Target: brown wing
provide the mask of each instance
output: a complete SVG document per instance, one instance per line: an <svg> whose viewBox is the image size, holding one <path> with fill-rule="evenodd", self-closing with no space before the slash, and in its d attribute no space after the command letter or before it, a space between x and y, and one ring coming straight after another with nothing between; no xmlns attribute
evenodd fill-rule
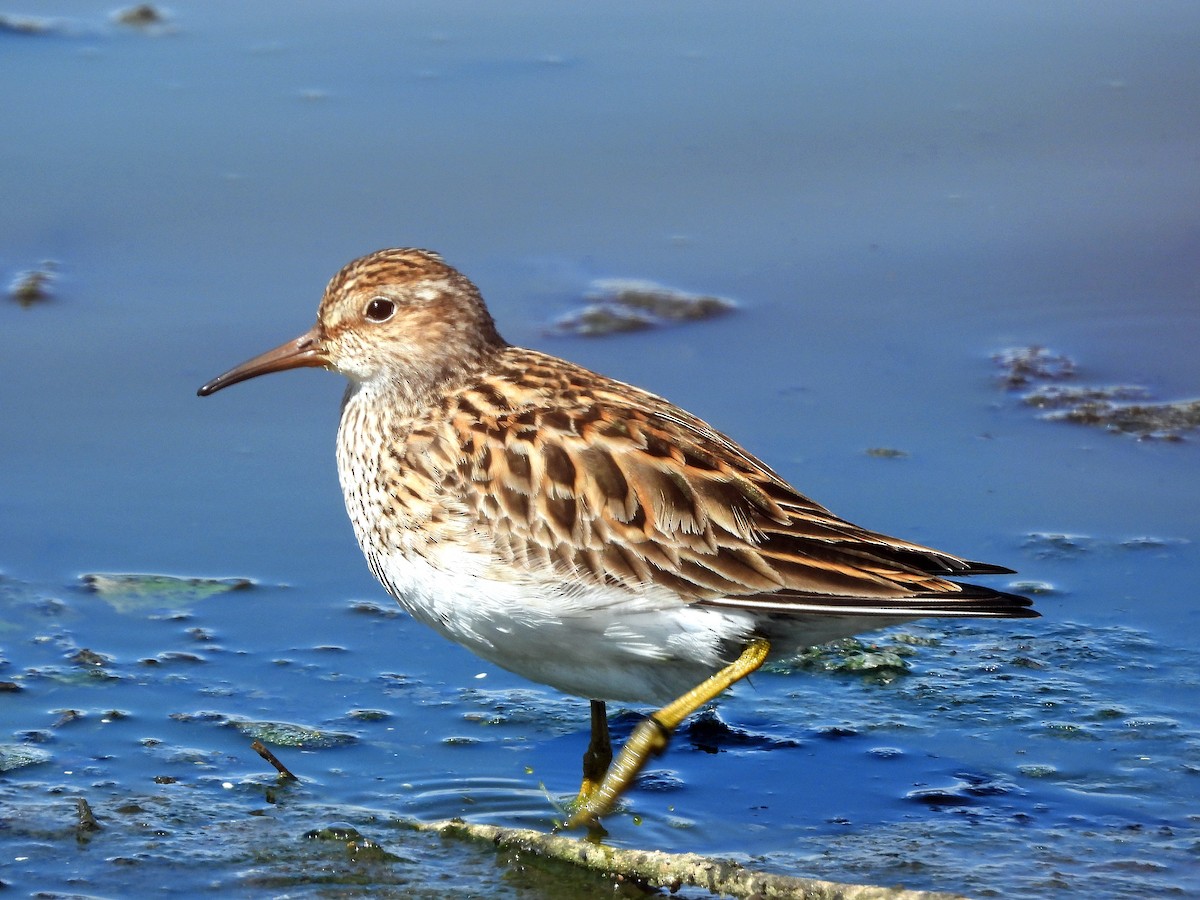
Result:
<svg viewBox="0 0 1200 900"><path fill-rule="evenodd" d="M666 585L691 602L785 613L1010 616L1031 615L1025 598L949 581L944 576L1009 572L856 527L800 494L766 466L727 437L663 399L539 353L508 349L502 374L460 392L454 411L458 432L471 434L458 468L464 500L475 509L501 560L533 572L550 566L556 572L636 590L648 584Z"/></svg>

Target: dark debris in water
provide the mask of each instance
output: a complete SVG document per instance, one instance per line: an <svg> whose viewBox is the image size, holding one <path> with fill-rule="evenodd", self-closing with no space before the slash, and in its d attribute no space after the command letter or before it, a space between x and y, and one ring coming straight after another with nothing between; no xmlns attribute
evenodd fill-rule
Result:
<svg viewBox="0 0 1200 900"><path fill-rule="evenodd" d="M82 648L68 656L69 661L77 666L101 668L110 665L112 661L111 657L91 650L86 648Z"/></svg>
<svg viewBox="0 0 1200 900"><path fill-rule="evenodd" d="M570 314L559 319L552 328L552 333L594 337L645 330L651 328L656 324L653 318L641 311L603 304L589 304Z"/></svg>
<svg viewBox="0 0 1200 900"><path fill-rule="evenodd" d="M165 26L169 20L162 9L151 4L138 4L115 11L112 15L113 21L122 25L142 29Z"/></svg>
<svg viewBox="0 0 1200 900"><path fill-rule="evenodd" d="M1040 409L1068 410L1083 405L1102 402L1143 400L1149 397L1149 391L1142 386L1132 385L1118 385L1102 387L1067 386L1059 385L1044 385L1022 395L1022 403Z"/></svg>
<svg viewBox="0 0 1200 900"><path fill-rule="evenodd" d="M67 669L56 666L38 666L29 668L24 672L27 684L42 680L65 686L81 687L102 685L127 679L127 675L120 674L108 665L94 665L75 663L69 660L73 664Z"/></svg>
<svg viewBox="0 0 1200 900"><path fill-rule="evenodd" d="M726 314L738 308L735 301L712 295L692 294L648 281L627 279L597 279L585 295L586 305L558 320L551 329L551 333L594 337L642 330L666 324L706 319Z"/></svg>
<svg viewBox="0 0 1200 900"><path fill-rule="evenodd" d="M1183 432L1200 428L1200 400L1157 403L1121 404L1105 400L1094 400L1048 415L1048 419L1102 427L1108 430L1149 439L1181 440Z"/></svg>
<svg viewBox="0 0 1200 900"><path fill-rule="evenodd" d="M1013 782L977 773L957 773L955 782L951 785L940 787L924 787L913 789L906 794L906 799L928 806L938 807L971 805L984 798L1009 794L1017 789Z"/></svg>
<svg viewBox="0 0 1200 900"><path fill-rule="evenodd" d="M0 744L0 773L48 762L53 759L52 754L45 750L23 743L21 744Z"/></svg>
<svg viewBox="0 0 1200 900"><path fill-rule="evenodd" d="M1078 371L1074 359L1039 346L1006 349L993 355L993 359L1001 369L1000 382L1009 390L1027 389L1021 398L1023 404L1044 411L1040 418L1049 421L1062 421L1102 428L1110 432L1133 435L1141 439L1181 441L1184 433L1200 428L1200 400L1154 401L1151 392L1143 386L1130 384L1102 385L1065 385L1054 383L1073 379Z"/></svg>
<svg viewBox="0 0 1200 900"><path fill-rule="evenodd" d="M346 718L354 721L363 722L376 722L385 721L392 718L392 713L384 710L374 709L353 709L346 714Z"/></svg>
<svg viewBox="0 0 1200 900"><path fill-rule="evenodd" d="M1056 586L1049 582L1037 580L1022 580L1011 583L1009 586L1011 590L1017 593L1025 595L1046 596L1059 594L1060 590Z"/></svg>
<svg viewBox="0 0 1200 900"><path fill-rule="evenodd" d="M549 732L564 734L574 734L587 720L587 705L579 699L536 688L515 688L499 690L487 690L479 688L464 688L459 691L459 701L471 708L463 714L463 720L487 727L523 727L535 724ZM610 716L610 725L616 719Z"/></svg>
<svg viewBox="0 0 1200 900"><path fill-rule="evenodd" d="M1035 345L1028 347L1009 348L993 354L993 360L1002 370L1002 382L1009 390L1025 387L1036 381L1061 380L1075 377L1076 365L1073 359L1065 355L1052 352L1044 347Z"/></svg>
<svg viewBox="0 0 1200 900"><path fill-rule="evenodd" d="M786 738L777 738L768 734L731 726L723 720L715 708L710 707L687 720L683 733L694 749L713 754L729 749L775 750L801 746L797 740Z"/></svg>
<svg viewBox="0 0 1200 900"><path fill-rule="evenodd" d="M39 17L20 15L0 14L0 34L7 33L29 36L35 36L51 34L62 28L62 23L58 20Z"/></svg>
<svg viewBox="0 0 1200 900"><path fill-rule="evenodd" d="M338 823L309 831L304 835L305 839L312 842L332 844L344 849L349 858L357 862L370 860L377 862L399 861L400 857L388 852L377 842L365 836L350 824Z"/></svg>
<svg viewBox="0 0 1200 900"><path fill-rule="evenodd" d="M192 653L181 651L164 651L153 657L144 658L139 662L143 665L150 666L181 664L190 665L201 664L207 662L205 658Z"/></svg>
<svg viewBox="0 0 1200 900"><path fill-rule="evenodd" d="M1026 536L1022 546L1040 559L1072 559L1091 553L1134 552L1165 552L1188 543L1186 539L1143 536L1112 540L1103 540L1085 535L1049 532L1032 532ZM1022 592L1047 593L1055 592L1054 586L1039 582L1017 582L1011 587Z"/></svg>
<svg viewBox="0 0 1200 900"><path fill-rule="evenodd" d="M88 801L84 798L77 798L77 827L78 837L82 838L94 832L100 831L103 827L97 819Z"/></svg>
<svg viewBox="0 0 1200 900"><path fill-rule="evenodd" d="M380 603L368 600L354 600L349 603L348 608L353 613L385 619L392 619L401 617L403 612L397 603Z"/></svg>
<svg viewBox="0 0 1200 900"><path fill-rule="evenodd" d="M1028 534L1022 546L1032 551L1038 559L1065 559L1080 556L1090 551L1096 542L1089 536L1061 533L1036 532Z"/></svg>
<svg viewBox="0 0 1200 900"><path fill-rule="evenodd" d="M85 36L92 39L112 31L99 22L58 18L0 13L0 34L10 34L31 37L72 37ZM178 30L162 7L151 4L137 4L116 10L108 18L109 23L123 28L132 29L149 36L160 36L174 33Z"/></svg>
<svg viewBox="0 0 1200 900"><path fill-rule="evenodd" d="M8 290L9 298L26 308L48 301L54 297L53 283L56 279L57 265L53 260L46 260L39 267L18 273L10 284ZM3 30L3 18L0 16L0 30Z"/></svg>
<svg viewBox="0 0 1200 900"><path fill-rule="evenodd" d="M686 787L686 783L679 774L668 769L655 768L638 775L637 784L639 790L656 793L667 793L681 791Z"/></svg>
<svg viewBox="0 0 1200 900"><path fill-rule="evenodd" d="M58 728L71 724L86 718L88 714L83 711L70 708L58 709L51 711L58 715L58 719L54 722L53 727Z"/></svg>

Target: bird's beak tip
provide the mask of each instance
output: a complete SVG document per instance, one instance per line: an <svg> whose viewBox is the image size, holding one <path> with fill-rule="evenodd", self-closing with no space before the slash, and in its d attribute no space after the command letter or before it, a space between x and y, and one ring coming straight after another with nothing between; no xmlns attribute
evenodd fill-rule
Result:
<svg viewBox="0 0 1200 900"><path fill-rule="evenodd" d="M197 396L206 397L228 386L262 375L294 368L307 367L326 367L329 361L324 348L323 335L315 328L297 338L244 362L204 384L197 391Z"/></svg>

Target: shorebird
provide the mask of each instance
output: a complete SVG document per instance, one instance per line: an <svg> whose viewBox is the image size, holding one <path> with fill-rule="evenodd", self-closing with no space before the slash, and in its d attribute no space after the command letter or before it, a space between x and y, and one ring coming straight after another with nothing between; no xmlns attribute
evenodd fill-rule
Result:
<svg viewBox="0 0 1200 900"><path fill-rule="evenodd" d="M502 338L476 286L432 251L388 248L350 262L330 281L311 330L218 376L198 390L201 397L259 375L300 367L326 367L348 378L335 454L348 514L368 565L384 587L414 618L504 669L591 701L591 740L584 756L582 784L566 826L597 825L686 716L765 663L827 641L927 616L1016 618L1037 616L1027 598L956 580L963 576L1006 574L1013 570L963 558L852 525L806 497L737 442L661 397L550 355L510 345ZM614 762L607 724L607 701L661 704L632 734Z"/></svg>

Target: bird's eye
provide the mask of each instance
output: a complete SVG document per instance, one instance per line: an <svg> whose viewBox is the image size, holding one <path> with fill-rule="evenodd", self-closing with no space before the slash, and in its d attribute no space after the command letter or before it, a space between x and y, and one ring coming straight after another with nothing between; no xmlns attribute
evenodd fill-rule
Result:
<svg viewBox="0 0 1200 900"><path fill-rule="evenodd" d="M380 323L385 322L393 316L397 307L394 302L384 297L375 297L369 301L365 308L364 313L365 318L371 322Z"/></svg>

